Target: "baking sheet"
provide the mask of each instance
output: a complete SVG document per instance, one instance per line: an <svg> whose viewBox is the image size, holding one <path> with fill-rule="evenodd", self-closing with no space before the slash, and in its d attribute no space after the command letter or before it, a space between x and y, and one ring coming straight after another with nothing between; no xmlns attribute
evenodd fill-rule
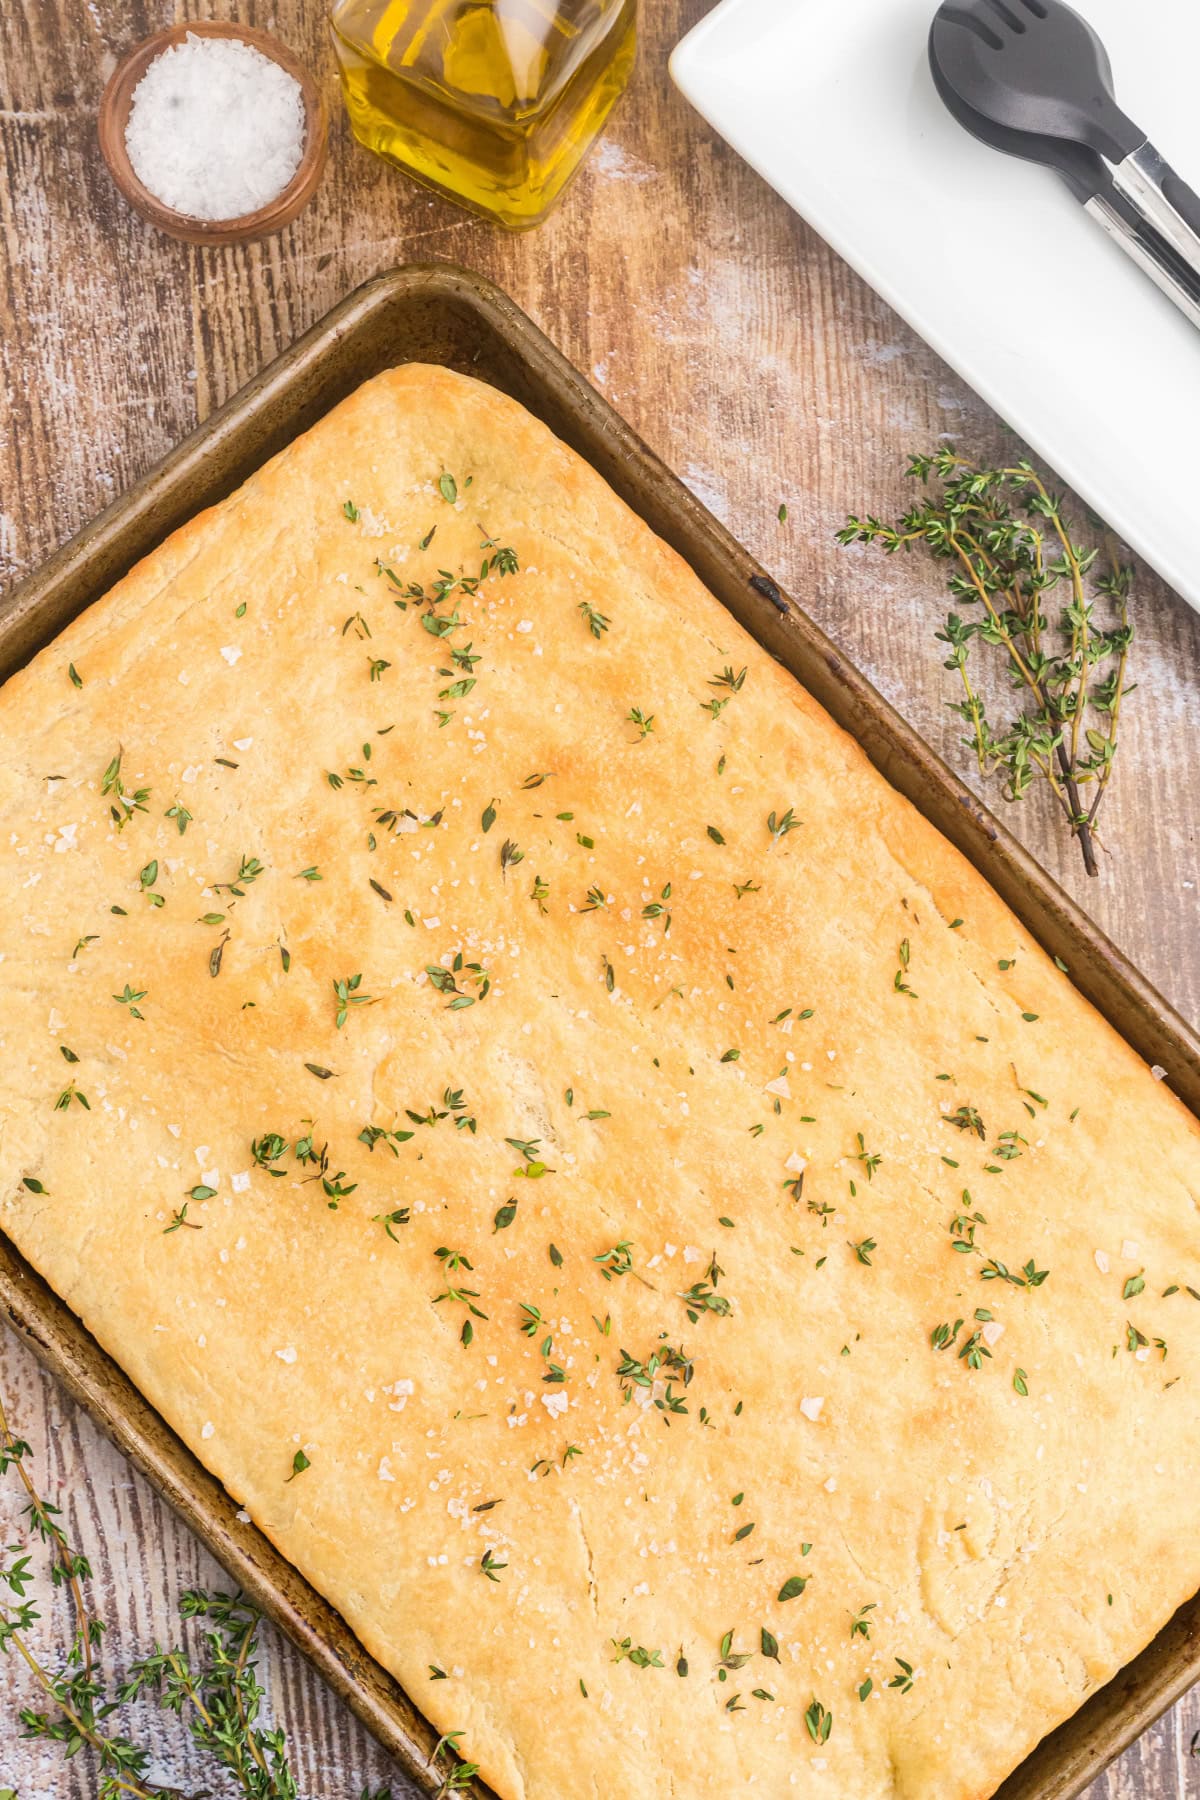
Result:
<svg viewBox="0 0 1200 1800"><path fill-rule="evenodd" d="M646 522L684 556L707 586L859 741L874 763L980 870L1049 953L1066 962L1075 984L1143 1056L1166 1070L1169 1084L1200 1118L1200 1039L951 773L510 301L484 278L448 266L413 266L380 277L358 289L11 595L0 615L0 681L20 666L175 528L225 495L364 380L399 361L438 361L489 382L522 402L595 467ZM344 1622L250 1523L66 1308L0 1234L0 1303L9 1322L136 1466L148 1476L232 1576L297 1645L422 1789L435 1793L440 1780L428 1761L436 1735L398 1684L366 1654ZM1199 1595L1176 1615L1149 1648L1042 1744L1000 1789L994 1800L1070 1800L1200 1676Z"/></svg>

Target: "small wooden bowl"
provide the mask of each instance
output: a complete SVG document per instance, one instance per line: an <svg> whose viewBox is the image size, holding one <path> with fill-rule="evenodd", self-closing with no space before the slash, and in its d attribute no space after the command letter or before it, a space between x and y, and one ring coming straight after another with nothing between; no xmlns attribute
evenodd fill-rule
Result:
<svg viewBox="0 0 1200 1800"><path fill-rule="evenodd" d="M264 237L288 225L311 199L323 171L327 149L327 115L323 93L309 72L279 40L254 28L223 22L185 22L157 32L138 45L116 68L105 89L99 109L98 132L101 153L118 188L136 212L166 234L192 244L225 245ZM154 58L185 40L189 35L243 40L279 65L300 84L306 116L306 138L301 160L291 181L271 203L239 217L225 220L197 220L170 208L148 191L133 171L125 141L134 90Z"/></svg>

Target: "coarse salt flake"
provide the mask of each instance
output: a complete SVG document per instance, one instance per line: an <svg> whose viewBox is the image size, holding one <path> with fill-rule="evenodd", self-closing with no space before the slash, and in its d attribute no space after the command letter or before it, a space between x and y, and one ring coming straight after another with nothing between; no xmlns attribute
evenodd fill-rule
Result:
<svg viewBox="0 0 1200 1800"><path fill-rule="evenodd" d="M291 182L303 155L307 127L303 93L297 80L269 56L239 39L202 37L190 32L184 40L153 59L134 91L125 136L126 149L136 177L159 201L191 219L232 220L255 211L276 199Z"/></svg>
<svg viewBox="0 0 1200 1800"><path fill-rule="evenodd" d="M803 1397L800 1402L800 1411L808 1419L814 1422L820 1417L824 1404L824 1397Z"/></svg>

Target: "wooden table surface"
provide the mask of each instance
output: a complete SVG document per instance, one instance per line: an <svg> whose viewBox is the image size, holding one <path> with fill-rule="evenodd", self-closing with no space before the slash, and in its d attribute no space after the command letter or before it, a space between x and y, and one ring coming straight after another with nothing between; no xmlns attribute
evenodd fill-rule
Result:
<svg viewBox="0 0 1200 1800"><path fill-rule="evenodd" d="M177 6L142 0L37 0L0 16L0 380L0 583L9 586L75 531L358 282L404 260L454 260L485 271L501 283L944 755L969 776L932 632L940 618L939 581L926 563L838 549L832 535L848 510L899 508L905 455L948 436L975 457L1012 451L1004 426L686 107L667 80L667 52L709 0L648 0L638 75L609 132L560 210L540 232L511 238L431 197L353 143L341 111L320 0ZM120 203L95 148L97 99L116 58L148 32L184 16L233 16L275 31L327 78L333 119L329 166L315 203L282 236L251 246L199 251L155 235ZM1200 707L1200 619L1144 568L1137 581L1133 696L1108 809L1103 877L1090 883L1040 797L1007 811L1007 821L1191 1021L1200 1018L1200 855L1195 837L1200 791L1188 730ZM204 1552L14 1340L0 1337L0 1385L19 1431L35 1443L42 1480L96 1566L95 1590L115 1665L173 1635L176 1597L186 1586L220 1583ZM290 1648L267 1632L263 1670L272 1712L289 1730L302 1795L351 1800L392 1773L386 1758ZM1177 1706L1090 1790L1090 1800L1180 1800L1200 1793L1200 1688ZM14 1711L33 1697L13 1658L0 1658L0 1776L25 1800L84 1800L98 1791L95 1770L14 1738ZM200 1779L176 1724L156 1722L153 1741L183 1787ZM0 1541L14 1534L17 1501L0 1487Z"/></svg>

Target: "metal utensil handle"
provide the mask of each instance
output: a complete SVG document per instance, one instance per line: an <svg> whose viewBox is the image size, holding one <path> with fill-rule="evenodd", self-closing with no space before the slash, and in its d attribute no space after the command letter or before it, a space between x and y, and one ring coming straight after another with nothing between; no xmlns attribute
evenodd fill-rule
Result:
<svg viewBox="0 0 1200 1800"><path fill-rule="evenodd" d="M1148 139L1142 146L1112 169L1112 178L1115 189L1134 206L1145 220L1200 279L1200 199L1176 173Z"/></svg>
<svg viewBox="0 0 1200 1800"><path fill-rule="evenodd" d="M1161 253L1134 229L1103 195L1096 195L1085 203L1085 208L1131 259L1174 303L1196 328L1200 330L1200 290L1193 292Z"/></svg>

